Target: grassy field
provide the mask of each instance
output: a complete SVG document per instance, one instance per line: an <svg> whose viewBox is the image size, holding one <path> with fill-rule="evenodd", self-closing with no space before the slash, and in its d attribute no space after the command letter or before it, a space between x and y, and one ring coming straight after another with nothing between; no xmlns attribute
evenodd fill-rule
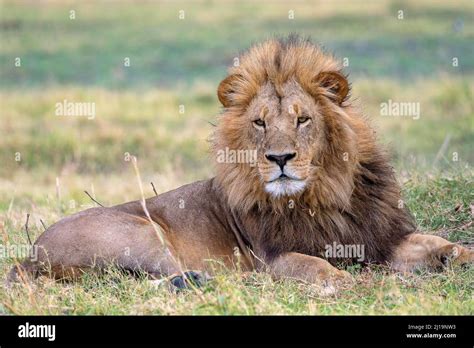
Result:
<svg viewBox="0 0 474 348"><path fill-rule="evenodd" d="M299 1L291 6L279 1L256 4L249 2L150 2L138 3L74 2L48 3L0 1L0 225L2 246L28 244L24 227L27 213L31 214L28 227L32 240L57 219L91 206L92 202L84 193L85 189L106 206L140 198L139 186L127 154L136 155L148 197L153 195L151 181L160 193L189 182L213 176L207 141L220 109L214 90L239 52L254 42L279 34L298 33L310 36L340 58L348 58L354 97L377 131L380 141L390 149L405 198L421 229L467 245L474 245L474 179L472 165L474 158L474 54L470 48L474 37L474 5L469 1L450 3L421 1L415 4L397 1ZM90 275L76 284L55 283L48 279L12 290L0 288L0 314L16 314L474 314L474 268L401 276L377 267L351 270L358 282L336 296L320 297L315 287L290 281L274 282L266 275L223 271L201 290L171 294L165 287L156 289L143 279L132 279L112 270L102 278ZM96 103L96 118L55 116L55 104L64 100ZM420 118L380 116L380 104L388 100L420 103ZM0 257L0 277L2 281L14 261L11 257ZM130 58L130 67L123 66L125 58ZM21 66L15 66L15 58L21 58ZM289 11L294 11L294 19L288 19ZM184 10L184 19L179 19L180 10ZM69 19L73 9L76 19ZM397 18L401 9L404 19Z"/></svg>

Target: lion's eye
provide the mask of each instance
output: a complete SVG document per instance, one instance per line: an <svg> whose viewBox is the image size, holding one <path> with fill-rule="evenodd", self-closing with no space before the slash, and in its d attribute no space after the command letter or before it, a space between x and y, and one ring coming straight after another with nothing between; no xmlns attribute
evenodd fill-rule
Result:
<svg viewBox="0 0 474 348"><path fill-rule="evenodd" d="M265 127L265 122L263 120L259 119L253 121L254 125L255 125L259 127Z"/></svg>
<svg viewBox="0 0 474 348"><path fill-rule="evenodd" d="M310 119L311 118L304 116L300 116L302 117L298 117L297 122L298 120L298 125L303 124L309 121Z"/></svg>

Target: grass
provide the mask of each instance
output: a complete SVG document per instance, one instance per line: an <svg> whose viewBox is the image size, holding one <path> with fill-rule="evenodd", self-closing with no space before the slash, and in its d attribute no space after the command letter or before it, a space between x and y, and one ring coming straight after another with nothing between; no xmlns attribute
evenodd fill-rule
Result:
<svg viewBox="0 0 474 348"><path fill-rule="evenodd" d="M26 4L6 2L2 9L3 26L0 81L3 88L66 85L104 86L115 89L163 86L169 87L201 80L218 80L240 50L255 42L277 34L286 35L292 31L311 36L341 57L350 57L351 74L355 76L381 76L406 80L430 75L434 71L445 72L463 76L474 71L474 63L470 46L474 29L471 23L473 4L468 0L449 4L421 1L416 4L406 1L340 1L333 3L326 1L299 1L290 5L276 0L268 4L256 4L250 1L200 2L145 2L133 7L129 1L118 4L74 2L45 5L30 2ZM451 68L452 55L459 57L461 62L458 69ZM12 63L15 57L23 57L22 69L15 68ZM125 56L131 58L131 69L122 67ZM404 11L404 20L397 19L399 9ZM186 12L182 21L178 17L180 9ZM75 10L76 19L70 20L70 10ZM289 19L289 11L294 11L294 19Z"/></svg>
<svg viewBox="0 0 474 348"><path fill-rule="evenodd" d="M355 101L377 130L379 139L391 152L405 201L414 215L421 231L440 235L454 242L474 244L473 210L474 202L474 183L472 165L474 158L474 52L469 48L474 35L473 16L474 8L469 0L455 3L380 1L354 2L298 2L290 6L276 0L269 5L246 2L145 2L135 6L126 1L118 4L77 2L39 4L1 1L0 9L0 246L28 244L24 228L27 213L31 214L29 225L31 238L35 239L43 230L42 222L48 225L67 215L91 206L92 202L82 191L87 190L103 204L112 205L141 198L128 154L137 156L147 196L154 195L149 182L153 181L159 193L189 182L213 176L207 141L219 110L215 89L236 55L251 43L273 35L294 32L309 35L340 57L348 57ZM425 272L404 276L388 273L382 266L364 269L350 269L358 281L336 296L320 297L316 287L291 281L274 282L265 274L222 271L200 291L170 292L165 287L155 288L146 280L131 278L112 270L103 276L88 275L79 283L56 283L43 277L36 283L10 290L0 287L0 314L474 314L473 287L474 269L451 269L439 274ZM54 116L55 104L64 100L95 102L97 114L94 119ZM380 116L380 104L386 100L420 102L421 119ZM3 279L14 261L12 257L0 257L0 275ZM22 57L22 68L13 67L14 57ZM131 68L123 67L123 57L131 57ZM185 9L186 20L178 20L178 12ZM395 17L401 8L406 18L401 21ZM288 10L295 10L295 20L288 20ZM459 57L459 67L452 67L452 57ZM76 10L76 20L68 18L70 9Z"/></svg>
<svg viewBox="0 0 474 348"><path fill-rule="evenodd" d="M288 280L273 282L268 275L255 273L245 274L223 270L203 288L197 291L191 290L176 294L169 291L167 287L156 288L143 278L134 279L111 269L103 276L88 274L79 283L58 283L44 277L29 287L20 286L0 293L0 312L15 314L69 314L73 315L122 314L241 314L245 315L260 314L320 314L324 315L361 314L474 314L474 268L463 269L459 268L449 269L442 273L419 272L411 275L392 274L381 266L362 269L354 268L350 270L357 279L356 283L336 296L324 297L319 295L317 287ZM472 175L458 174L454 177L438 177L430 179L413 177L405 187L406 201L423 230L438 234L447 228L465 225L473 219L469 204L472 200L472 190L460 189L465 187L470 188L474 186ZM5 227L8 236L21 244L26 243L26 235L22 232L23 214L14 214L12 210ZM472 226L466 230L453 229L447 238L455 242L472 241L474 231ZM42 227L34 224L30 232L35 236L42 232ZM5 272L12 264L3 260L1 267ZM45 216L56 216L54 211Z"/></svg>
<svg viewBox="0 0 474 348"><path fill-rule="evenodd" d="M289 314L293 315L310 314L328 315L367 314L473 314L472 287L473 270L448 271L442 274L420 274L404 277L367 269L357 274L358 280L357 284L336 297L321 297L314 286L310 286L290 281L273 282L267 274L256 274L244 275L237 273L221 273L210 283L197 292L191 290L176 294L168 291L166 287L156 289L148 282L127 277L112 271L99 279L94 276L87 277L79 284L56 284L45 278L31 289L17 289L1 296L3 312L18 314L44 314L91 315L110 314L114 315L137 314L155 314L234 315Z"/></svg>

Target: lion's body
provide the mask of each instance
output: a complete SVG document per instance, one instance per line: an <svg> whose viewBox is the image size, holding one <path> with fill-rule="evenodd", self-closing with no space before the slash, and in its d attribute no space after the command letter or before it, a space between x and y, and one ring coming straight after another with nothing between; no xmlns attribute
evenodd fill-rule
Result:
<svg viewBox="0 0 474 348"><path fill-rule="evenodd" d="M163 234L167 242L166 248L161 242L158 234L142 208L141 201L135 201L112 207L99 207L86 210L65 218L48 228L35 243L35 247L38 252L36 265L45 264L45 272L52 270L55 277L69 276L74 270L84 270L95 267L102 268L109 264L114 264L130 271L144 271L156 277L177 273L182 269L192 269L209 270L214 266L205 260L214 260L222 262L229 267L236 266L239 260L241 269L251 269L251 265L246 257L236 257L235 248L240 248L232 222L213 187L213 179L190 184L147 200L146 205L152 220L158 224L159 232ZM174 255L178 256L180 265L175 262Z"/></svg>
<svg viewBox="0 0 474 348"><path fill-rule="evenodd" d="M363 263L392 263L397 269L406 270L424 264L436 264L455 249L458 260L473 261L472 252L439 238L414 234L416 228L400 196L400 190L387 157L376 141L373 131L348 98L349 84L341 74L338 62L306 40L291 38L287 40L271 40L254 47L240 59L240 63L219 86L218 96L225 108L212 139L214 156L223 149L255 150L257 166L229 161L218 161L216 178L191 184L146 200L148 216L139 200L109 208L94 208L63 219L49 228L35 243L40 250L39 261L26 261L23 266L27 271L38 270L46 265L57 275L62 276L76 270L113 263L130 270L141 270L156 276L169 275L184 269L211 270L213 259L243 269L266 269L277 277L291 277L313 282L346 277L347 273L338 270L333 266L340 261L354 262L354 257L328 258L324 256L328 245L358 245L364 247Z"/></svg>

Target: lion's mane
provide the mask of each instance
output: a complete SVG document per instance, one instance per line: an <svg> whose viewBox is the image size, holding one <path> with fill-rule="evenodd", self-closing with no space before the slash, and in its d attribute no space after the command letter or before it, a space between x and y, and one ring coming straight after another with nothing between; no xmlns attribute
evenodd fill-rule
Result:
<svg viewBox="0 0 474 348"><path fill-rule="evenodd" d="M268 258L290 251L319 256L324 253L325 246L332 243L365 245L365 262L385 262L404 236L415 230L414 223L400 196L400 189L386 154L376 141L374 132L348 97L339 105L326 98L328 90L313 87L312 78L322 72L341 71L341 66L334 58L308 40L291 35L288 39L273 39L252 47L239 58L239 65L230 69L229 77L233 78L233 87L228 97L232 102L225 106L212 139L214 154L218 150L227 147L231 149L248 149L250 145L242 142L242 128L239 118L258 91L267 81L271 81L276 88L290 78L295 78L304 89L314 97L323 110L325 133L322 156L313 160L316 169L312 173L307 190L295 197L273 198L264 193L258 173L249 164L229 163L217 163L216 182L231 210L245 228L248 235L244 236L254 248Z"/></svg>

